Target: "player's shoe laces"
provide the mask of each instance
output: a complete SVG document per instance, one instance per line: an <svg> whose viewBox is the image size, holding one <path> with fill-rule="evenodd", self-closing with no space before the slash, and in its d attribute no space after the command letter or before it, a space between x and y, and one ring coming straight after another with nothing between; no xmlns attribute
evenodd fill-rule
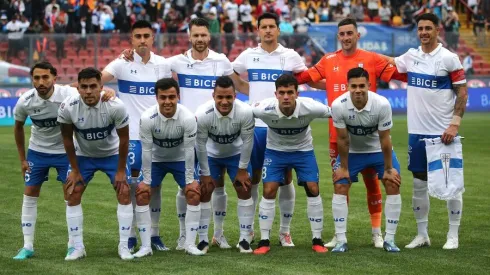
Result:
<svg viewBox="0 0 490 275"><path fill-rule="evenodd" d="M451 250L453 249L457 249L459 246L459 242L458 238L448 238L446 243L444 244L443 249Z"/></svg>
<svg viewBox="0 0 490 275"><path fill-rule="evenodd" d="M194 245L188 245L185 250L187 254L195 256L200 256L205 255L205 252L204 252L200 250Z"/></svg>
<svg viewBox="0 0 490 275"><path fill-rule="evenodd" d="M185 250L185 240L186 236L185 235L181 235L177 241L176 251L177 250Z"/></svg>
<svg viewBox="0 0 490 275"><path fill-rule="evenodd" d="M400 252L400 250L397 246L394 241L384 241L383 246L384 250L388 252Z"/></svg>
<svg viewBox="0 0 490 275"><path fill-rule="evenodd" d="M18 252L18 254L14 257L12 258L15 260L25 260L34 256L34 252L33 250L29 250L25 248L21 248Z"/></svg>
<svg viewBox="0 0 490 275"><path fill-rule="evenodd" d="M81 259L85 257L86 255L86 253L85 248L80 248L70 247L65 258L66 261L71 261Z"/></svg>
<svg viewBox="0 0 490 275"><path fill-rule="evenodd" d="M324 247L331 248L335 247L337 243L337 239L335 234L334 236L331 240L331 241L325 244Z"/></svg>
<svg viewBox="0 0 490 275"><path fill-rule="evenodd" d="M224 235L219 236L221 237L215 238L213 235L212 241L212 245L218 246L219 248L224 249L228 249L232 247L228 244L228 243Z"/></svg>
<svg viewBox="0 0 490 275"><path fill-rule="evenodd" d="M333 253L340 253L347 252L348 250L348 248L347 243L343 242L338 242L335 246L331 251Z"/></svg>
<svg viewBox="0 0 490 275"><path fill-rule="evenodd" d="M375 248L383 248L384 246L384 241L381 235L382 234L377 233L373 233L375 234L372 234L372 243L374 244Z"/></svg>
<svg viewBox="0 0 490 275"><path fill-rule="evenodd" d="M139 251L134 254L133 253L134 258L141 258L146 256L150 256L153 255L153 252L151 247L145 247L141 246L139 250Z"/></svg>
<svg viewBox="0 0 490 275"><path fill-rule="evenodd" d="M315 238L313 239L312 240L312 247L313 251L317 252L318 253L324 253L328 252L328 248L324 247L324 244L322 240L323 239Z"/></svg>
<svg viewBox="0 0 490 275"><path fill-rule="evenodd" d="M279 239L281 246L286 247L293 247L295 246L293 242L292 241L291 235L288 233L280 233L279 235Z"/></svg>
<svg viewBox="0 0 490 275"><path fill-rule="evenodd" d="M197 244L197 249L198 249L204 253L207 253L209 249L209 243L203 240L204 241L199 242L198 246Z"/></svg>
<svg viewBox="0 0 490 275"><path fill-rule="evenodd" d="M124 260L130 260L134 259L134 257L131 253L128 247L123 245L120 245L118 248L118 253L121 259Z"/></svg>
<svg viewBox="0 0 490 275"><path fill-rule="evenodd" d="M137 245L137 238L135 237L129 237L128 240L128 248L131 254L132 253L134 252Z"/></svg>
<svg viewBox="0 0 490 275"><path fill-rule="evenodd" d="M268 239L264 239L259 241L257 249L256 249L252 252L256 255L260 255L267 254L270 250L270 242Z"/></svg>
<svg viewBox="0 0 490 275"><path fill-rule="evenodd" d="M243 239L243 240L239 242L238 246L239 246L240 253L252 253L253 251L250 246L249 242L247 240Z"/></svg>
<svg viewBox="0 0 490 275"><path fill-rule="evenodd" d="M170 249L166 247L164 243L162 241L160 237L161 236L152 236L151 239L151 247L156 250L159 251L169 251Z"/></svg>
<svg viewBox="0 0 490 275"><path fill-rule="evenodd" d="M425 237L418 235L412 240L412 242L411 243L405 246L405 248L411 249L421 247L429 246L431 245L429 237Z"/></svg>

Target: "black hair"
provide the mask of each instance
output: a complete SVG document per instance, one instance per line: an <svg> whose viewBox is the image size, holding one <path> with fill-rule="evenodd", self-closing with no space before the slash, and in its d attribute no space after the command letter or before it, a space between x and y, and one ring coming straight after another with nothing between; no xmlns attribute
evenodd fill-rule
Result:
<svg viewBox="0 0 490 275"><path fill-rule="evenodd" d="M83 79L89 79L94 78L98 81L101 82L102 75L100 71L97 69L93 67L88 67L86 68L81 70L78 74L78 82L79 82Z"/></svg>
<svg viewBox="0 0 490 275"><path fill-rule="evenodd" d="M257 22L257 27L260 27L261 20L266 19L273 19L275 22L277 27L279 27L279 18L276 14L267 12L264 13L258 17Z"/></svg>
<svg viewBox="0 0 490 275"><path fill-rule="evenodd" d="M426 20L430 21L437 27L439 24L439 19L435 14L431 13L426 13L419 16L418 16L416 20L417 24L422 20Z"/></svg>
<svg viewBox="0 0 490 275"><path fill-rule="evenodd" d="M275 82L276 91L279 87L289 87L290 85L294 85L296 92L298 89L298 82L296 78L292 75L288 74L283 74L279 76Z"/></svg>
<svg viewBox="0 0 490 275"><path fill-rule="evenodd" d="M365 69L360 67L355 67L357 68L350 69L347 74L348 81L353 78L360 78L365 77L369 82L369 74Z"/></svg>
<svg viewBox="0 0 490 275"><path fill-rule="evenodd" d="M351 18L346 18L342 20L338 23L338 27L344 26L347 25L354 25L354 26L357 31L357 24L355 20Z"/></svg>
<svg viewBox="0 0 490 275"><path fill-rule="evenodd" d="M155 90L155 95L158 96L158 91L160 90L165 91L163 90L167 90L173 87L176 91L179 96L180 94L180 89L178 84L176 80L172 78L162 78L155 83L154 92Z"/></svg>
<svg viewBox="0 0 490 275"><path fill-rule="evenodd" d="M232 79L228 76L221 76L217 78L215 84L215 90L218 86L222 88L227 88L232 87L235 92L235 87Z"/></svg>
<svg viewBox="0 0 490 275"><path fill-rule="evenodd" d="M199 18L199 17L191 20L189 24L189 30L191 30L193 26L203 26L207 28L209 31L210 27L209 23L206 19L202 18Z"/></svg>
<svg viewBox="0 0 490 275"><path fill-rule="evenodd" d="M131 30L132 31L134 31L135 29L139 29L150 28L148 29L153 30L150 22L149 22L145 20L138 20L132 25Z"/></svg>
<svg viewBox="0 0 490 275"><path fill-rule="evenodd" d="M51 63L46 61L42 61L42 62L37 63L32 67L30 71L30 75L33 76L33 73L36 68L41 69L46 69L50 70L50 72L53 76L57 76L57 70Z"/></svg>

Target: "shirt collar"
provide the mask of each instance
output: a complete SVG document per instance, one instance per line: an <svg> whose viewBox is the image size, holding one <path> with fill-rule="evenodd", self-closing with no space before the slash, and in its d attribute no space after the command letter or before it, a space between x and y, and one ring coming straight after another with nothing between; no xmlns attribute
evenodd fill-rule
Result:
<svg viewBox="0 0 490 275"><path fill-rule="evenodd" d="M295 109L292 115L288 117L281 112L279 106L279 102L276 98L276 107L277 105L276 111L279 118L284 118L289 119L294 118L298 118L299 114L300 104L300 102L297 98L296 100L296 104Z"/></svg>
<svg viewBox="0 0 490 275"><path fill-rule="evenodd" d="M373 100L372 97L371 91L368 91L368 99L366 104L363 109L359 110L354 106L350 95L350 91L349 94L348 99L346 103L347 103L347 105L348 109L353 110L360 113L361 112L365 110L366 111L371 111L372 103Z"/></svg>
<svg viewBox="0 0 490 275"><path fill-rule="evenodd" d="M279 54L285 51L287 49L279 43L278 44L277 48L273 51L270 53L266 51L262 48L262 43L259 43L258 45L258 49L264 53L270 54L271 55L277 52Z"/></svg>
<svg viewBox="0 0 490 275"><path fill-rule="evenodd" d="M422 54L423 55L428 55L432 56L436 55L441 48L442 48L442 44L440 43L438 43L438 45L432 52L428 53L426 53L422 51L422 47L420 46L419 45L419 50Z"/></svg>
<svg viewBox="0 0 490 275"><path fill-rule="evenodd" d="M142 58L140 55L138 55L136 51L134 51L134 61L138 63L142 63L143 65ZM150 58L147 64L152 63L150 64L155 64L156 62L155 58L155 54L152 52L150 52Z"/></svg>
<svg viewBox="0 0 490 275"><path fill-rule="evenodd" d="M235 103L234 101L232 109L228 115L224 116L217 110L216 105L217 104L213 104L213 107L214 111L218 118L219 119L223 117L227 117L231 119L235 118L234 117L235 109Z"/></svg>
<svg viewBox="0 0 490 275"><path fill-rule="evenodd" d="M193 59L192 54L192 48L185 53L185 55L189 60L191 64L197 63L199 62L203 62L207 60L212 60L216 58L217 54L217 53L210 49L208 49L208 53L207 57L203 60L197 60Z"/></svg>
<svg viewBox="0 0 490 275"><path fill-rule="evenodd" d="M180 111L179 105L177 105L177 108L175 114L170 118L165 117L160 111L159 106L157 106L157 110L158 114L163 121L165 122L171 119L176 120L178 120Z"/></svg>

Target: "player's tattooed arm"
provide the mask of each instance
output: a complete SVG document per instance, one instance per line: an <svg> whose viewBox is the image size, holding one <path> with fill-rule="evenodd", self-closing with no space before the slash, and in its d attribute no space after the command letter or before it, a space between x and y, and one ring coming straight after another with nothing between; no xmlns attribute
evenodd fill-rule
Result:
<svg viewBox="0 0 490 275"><path fill-rule="evenodd" d="M455 102L453 115L456 116L463 117L465 111L468 98L468 90L467 85L468 84L465 83L461 84L453 84L453 89L457 97Z"/></svg>

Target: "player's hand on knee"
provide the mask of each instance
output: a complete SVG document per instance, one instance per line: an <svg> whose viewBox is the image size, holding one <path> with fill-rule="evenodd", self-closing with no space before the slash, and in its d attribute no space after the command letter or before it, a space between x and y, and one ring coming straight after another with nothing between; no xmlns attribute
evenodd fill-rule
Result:
<svg viewBox="0 0 490 275"><path fill-rule="evenodd" d="M136 196L142 195L143 194L147 194L149 198L151 194L151 189L150 185L143 182L141 182L137 185L136 192Z"/></svg>
<svg viewBox="0 0 490 275"><path fill-rule="evenodd" d="M242 187L244 191L248 191L251 187L251 180L249 175L246 169L238 169L238 171L234 181L235 185L236 186L240 186Z"/></svg>
<svg viewBox="0 0 490 275"><path fill-rule="evenodd" d="M185 193L186 197L188 197L188 193L190 192L194 193L199 196L201 195L201 188L197 181L193 181L192 183L186 185L185 189Z"/></svg>
<svg viewBox="0 0 490 275"><path fill-rule="evenodd" d="M72 170L68 175L66 180L65 185L66 192L68 196L72 194L77 184L85 184L82 176L80 172L76 170Z"/></svg>
<svg viewBox="0 0 490 275"><path fill-rule="evenodd" d="M392 168L384 171L383 177L383 181L392 183L399 187L401 184L401 178L399 174L396 169Z"/></svg>
<svg viewBox="0 0 490 275"><path fill-rule="evenodd" d="M129 49L125 49L121 54L120 58L122 58L126 61L132 62L133 60L134 62L133 51Z"/></svg>
<svg viewBox="0 0 490 275"><path fill-rule="evenodd" d="M344 168L340 167L334 171L333 175L333 179L334 183L340 181L338 180L346 179L350 182L349 183L351 182L349 172L347 168Z"/></svg>
<svg viewBox="0 0 490 275"><path fill-rule="evenodd" d="M115 179L114 186L118 195L122 195L129 191L129 186L127 182L127 176L125 171L118 171L115 176Z"/></svg>
<svg viewBox="0 0 490 275"><path fill-rule="evenodd" d="M454 141L454 137L457 135L459 126L455 125L450 125L444 132L441 138L441 141L445 144L447 145L453 142Z"/></svg>

